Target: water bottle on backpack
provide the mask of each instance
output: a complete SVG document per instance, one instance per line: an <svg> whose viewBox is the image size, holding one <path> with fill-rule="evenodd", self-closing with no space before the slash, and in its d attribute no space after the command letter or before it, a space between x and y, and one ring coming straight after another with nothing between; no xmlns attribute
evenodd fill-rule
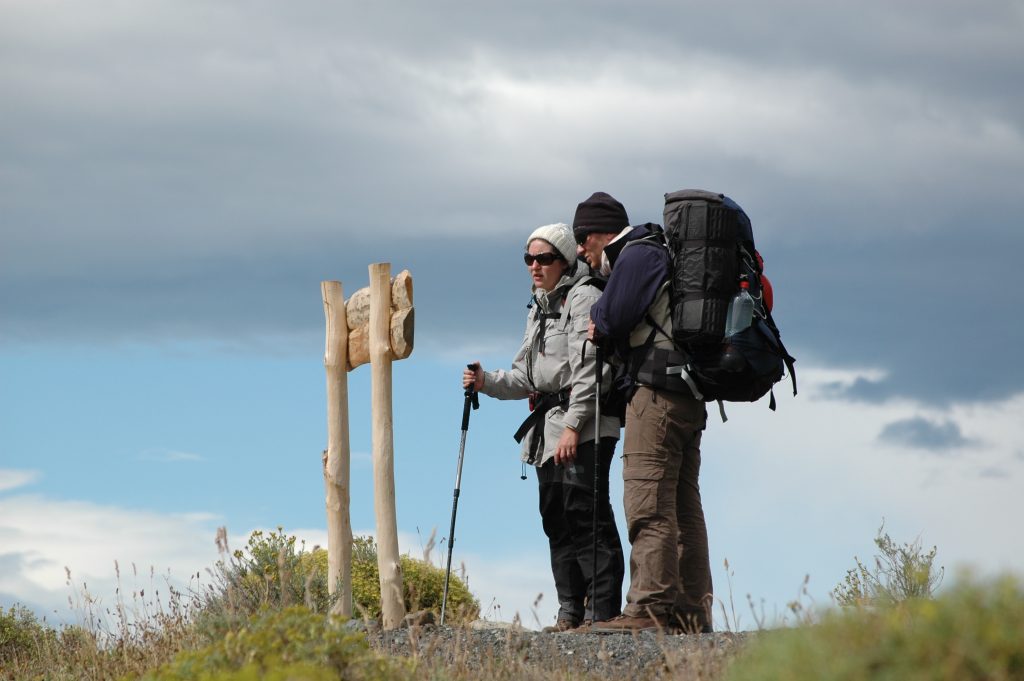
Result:
<svg viewBox="0 0 1024 681"><path fill-rule="evenodd" d="M740 289L730 302L727 310L726 319L725 337L727 338L749 327L753 317L754 301L749 292L749 282L744 274L740 281Z"/></svg>
<svg viewBox="0 0 1024 681"><path fill-rule="evenodd" d="M744 274L740 282L740 289L730 302L726 313L725 345L720 362L721 367L729 371L741 371L745 366L745 361L743 357L730 342L730 337L748 328L752 322L753 317L754 301L749 292L749 282Z"/></svg>

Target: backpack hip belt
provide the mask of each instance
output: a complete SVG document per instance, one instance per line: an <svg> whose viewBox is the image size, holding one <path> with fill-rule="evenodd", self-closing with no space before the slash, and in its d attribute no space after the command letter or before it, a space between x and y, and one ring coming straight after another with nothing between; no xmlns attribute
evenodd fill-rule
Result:
<svg viewBox="0 0 1024 681"><path fill-rule="evenodd" d="M637 384L684 394L690 394L695 398L703 401L704 397L692 375L693 369L688 356L674 349L650 347L636 367L634 375Z"/></svg>
<svg viewBox="0 0 1024 681"><path fill-rule="evenodd" d="M542 449L544 441L543 422L547 412L556 406L564 407L568 405L571 389L567 388L555 393L534 392L530 394L531 413L523 422L513 436L517 443L521 443L526 434L533 429L527 463L534 464L537 459L537 452Z"/></svg>

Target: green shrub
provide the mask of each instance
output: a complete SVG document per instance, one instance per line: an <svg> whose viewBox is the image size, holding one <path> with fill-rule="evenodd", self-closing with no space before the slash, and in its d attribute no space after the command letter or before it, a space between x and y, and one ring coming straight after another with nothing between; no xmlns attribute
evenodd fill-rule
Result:
<svg viewBox="0 0 1024 681"><path fill-rule="evenodd" d="M406 556L400 556L405 607L410 612L429 609L439 614L443 598L445 570L429 563ZM354 541L352 568L352 588L355 606L367 617L378 618L381 614L380 589L376 545L372 537L357 537ZM453 574L450 579L445 622L457 623L471 621L479 616L479 603L472 595L463 581Z"/></svg>
<svg viewBox="0 0 1024 681"><path fill-rule="evenodd" d="M57 640L57 632L39 622L33 612L20 604L14 604L6 611L0 609L0 663L5 667L19 661L23 662L37 657L40 651L52 646Z"/></svg>
<svg viewBox="0 0 1024 681"><path fill-rule="evenodd" d="M195 618L197 629L206 641L214 641L233 631L245 626L252 615L269 610L279 610L294 604L302 604L314 612L328 612L335 599L329 595L327 586L326 553L319 549L307 552L304 543L296 547L296 538L285 534L280 527L268 533L256 531L250 535L245 548L228 554L226 534L222 527L216 540L224 557L213 567L213 583L197 596L200 603ZM318 553L324 553L323 570L319 569Z"/></svg>
<svg viewBox="0 0 1024 681"><path fill-rule="evenodd" d="M262 531L256 531L249 537L246 551L234 551L231 569L233 580L240 588L240 594L245 601L245 610L254 611L265 605L285 607L295 604L304 604L313 612L327 612L334 601L328 592L325 551L316 547L311 553L306 551L304 543L296 550L296 537L284 535L281 527L265 535ZM323 554L323 569L319 569L321 562L314 558L314 554Z"/></svg>
<svg viewBox="0 0 1024 681"><path fill-rule="evenodd" d="M855 557L856 567L847 571L844 581L833 590L832 594L838 604L844 606L875 605L889 605L913 598L930 598L944 577L944 568L934 569L933 563L937 550L934 546L929 552L923 553L920 538L911 543L897 545L884 531L884 521L874 541L880 552L874 557L875 567L870 569Z"/></svg>
<svg viewBox="0 0 1024 681"><path fill-rule="evenodd" d="M328 592L328 556L325 550L317 547L310 551L280 528L269 533L253 532L244 550L236 550L228 560L219 562L215 573L216 583L207 593L206 600L198 619L209 640L215 640L228 631L241 627L248 617L265 609L279 609L294 604L304 604L314 612L328 613L335 600ZM352 561L352 592L355 614L378 619L381 615L380 592L376 545L372 537L356 537L353 542ZM443 593L444 571L426 562L401 555L405 607L410 612L429 609L439 613ZM479 604L459 577L453 575L450 579L447 618L456 623L475 619L479 613Z"/></svg>
<svg viewBox="0 0 1024 681"><path fill-rule="evenodd" d="M819 625L766 632L741 655L729 670L728 681L747 681L785 679L793 681L917 681L955 681L1024 679L1024 587L1013 578L1007 577L983 584L967 578L934 600L912 599L887 607L847 608L827 614Z"/></svg>
<svg viewBox="0 0 1024 681"><path fill-rule="evenodd" d="M409 676L411 669L407 663L378 656L370 650L363 634L344 630L341 618L311 612L304 607L295 606L276 612L265 612L251 619L248 625L199 650L184 652L178 655L173 662L143 677L155 681L166 681L274 679L302 679L312 681L341 678L352 681L401 679Z"/></svg>

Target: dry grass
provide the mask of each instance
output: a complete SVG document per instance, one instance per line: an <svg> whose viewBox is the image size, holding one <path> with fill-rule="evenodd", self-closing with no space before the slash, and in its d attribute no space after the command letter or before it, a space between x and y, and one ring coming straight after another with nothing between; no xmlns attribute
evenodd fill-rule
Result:
<svg viewBox="0 0 1024 681"><path fill-rule="evenodd" d="M136 678L153 668L170 661L178 652L202 644L202 632L193 625L198 602L151 572L148 587L125 592L119 566L115 563L117 585L114 603L107 607L90 592L86 584L74 585L70 570L66 571L71 594L68 601L77 622L54 628L24 612L19 617L11 616L7 623L21 634L16 645L0 645L0 666L6 679L99 679ZM137 570L133 564L132 575L138 580ZM14 644L10 636L7 643Z"/></svg>
<svg viewBox="0 0 1024 681"><path fill-rule="evenodd" d="M192 575L186 590L180 590L152 570L141 578L134 564L123 580L120 567L115 563L117 586L114 603L106 605L83 584L76 584L68 570L69 602L76 622L53 628L24 611L8 613L3 621L16 636L0 633L0 679L92 679L178 678L173 670L184 659L228 657L218 646L226 640L241 641L248 636L257 650L305 636L258 631L260 614L287 613L303 632L319 626L326 632L363 632L382 661L373 678L449 679L456 681L485 678L497 681L516 679L556 680L589 679L720 678L725 660L737 649L737 640L726 633L712 638L688 637L556 636L527 631L517 624L507 629L475 630L467 626L437 628L429 626L379 633L371 617L342 627L327 615L309 611L327 610L310 591L311 576L294 572L294 566L304 564L301 555L295 561L280 552L264 561L273 563L272 573L240 584L227 543L226 534L220 532L217 543L223 557L219 568ZM295 615L288 605L306 603L306 615ZM304 596L280 585L300 581ZM387 660L400 663L393 668Z"/></svg>
<svg viewBox="0 0 1024 681"><path fill-rule="evenodd" d="M113 603L105 603L84 584L75 583L70 569L66 569L72 623L53 626L17 605L0 614L0 679L105 679L140 678L184 655L246 630L257 615L282 611L298 603L312 614L329 612L331 602L326 586L326 558L321 550L296 549L294 539L280 532L254 535L245 551L230 551L225 529L219 529L216 540L221 559L214 568L191 576L185 589L176 588L167 576L158 576L153 570L141 578L134 563L126 576L115 561L115 590ZM441 592L434 569L402 558L414 604L424 599L428 607ZM363 563L373 568L357 586L356 605L368 625L375 611L369 592L376 582L376 558L371 541L361 537L357 548L365 554ZM465 586L453 576L449 618L457 623L462 615L475 618L478 609Z"/></svg>
<svg viewBox="0 0 1024 681"><path fill-rule="evenodd" d="M257 678L320 679L332 678L452 680L527 681L695 679L701 681L721 681L733 675L733 662L784 634L775 632L742 634L742 615L732 597L732 570L726 561L726 596L716 604L723 633L690 636L642 635L544 634L523 629L517 622L507 628L435 627L431 624L382 633L369 614L347 623L327 615L330 604L317 592L316 562L280 533L250 538L250 553L229 551L223 530L217 538L222 557L216 569L193 575L184 591L175 588L167 578L150 572L141 579L134 564L124 580L116 563L117 589L113 603L107 606L67 575L75 623L53 628L20 608L0 613L0 679L187 679L200 667L210 680ZM754 628L814 632L822 618L807 594L806 578L783 615L768 619L763 607L746 598ZM735 672L751 667L735 664ZM126 590L123 581L136 585Z"/></svg>

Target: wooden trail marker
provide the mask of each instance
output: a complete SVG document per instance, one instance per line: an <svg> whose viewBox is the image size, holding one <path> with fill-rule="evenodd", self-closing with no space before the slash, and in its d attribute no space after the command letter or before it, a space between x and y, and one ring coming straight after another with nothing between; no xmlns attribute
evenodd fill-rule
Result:
<svg viewBox="0 0 1024 681"><path fill-rule="evenodd" d="M390 283L390 323L389 328L391 351L394 361L406 358L412 353L414 336L414 318L412 278L408 271L404 270ZM369 343L370 323L369 325L371 288L367 287L355 292L346 303L349 334L347 360L349 371L371 361Z"/></svg>
<svg viewBox="0 0 1024 681"><path fill-rule="evenodd" d="M346 372L367 362L371 364L372 441L374 473L374 492L383 629L400 627L405 615L395 505L391 362L408 357L413 350L414 316L412 278L407 269L391 280L389 262L369 265L370 286L357 291L346 301L342 302L340 282L321 282L327 326L327 347L325 358L328 380L328 448L324 461L325 488L327 495L329 590L333 595L340 584L343 593L335 609L341 614L351 615L351 527L349 517L349 453Z"/></svg>
<svg viewBox="0 0 1024 681"><path fill-rule="evenodd" d="M321 286L326 325L326 344L324 360L327 377L328 448L323 457L323 470L326 498L328 542L328 591L333 596L341 587L341 594L331 611L349 618L352 614L351 562L352 544L352 532L349 512L350 504L350 453L347 386L347 359L348 332L342 284L336 281L323 281Z"/></svg>

